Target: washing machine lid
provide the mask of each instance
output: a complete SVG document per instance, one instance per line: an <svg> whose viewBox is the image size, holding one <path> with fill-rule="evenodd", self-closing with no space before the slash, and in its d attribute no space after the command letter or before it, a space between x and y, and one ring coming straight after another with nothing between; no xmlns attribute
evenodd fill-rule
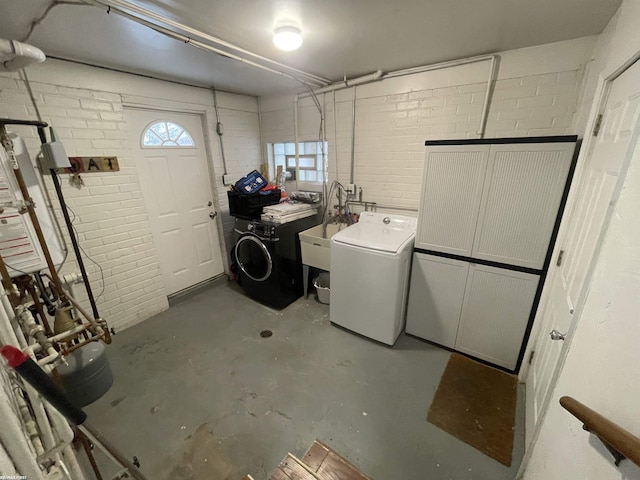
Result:
<svg viewBox="0 0 640 480"><path fill-rule="evenodd" d="M397 253L407 242L412 241L415 235L417 220L411 217L373 212L362 212L359 222L335 234L332 239L333 242L386 252Z"/></svg>

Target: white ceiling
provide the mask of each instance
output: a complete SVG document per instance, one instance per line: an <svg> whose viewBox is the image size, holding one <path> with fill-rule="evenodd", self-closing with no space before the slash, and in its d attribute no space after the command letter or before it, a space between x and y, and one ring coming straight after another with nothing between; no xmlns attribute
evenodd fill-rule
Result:
<svg viewBox="0 0 640 480"><path fill-rule="evenodd" d="M129 0L134 3L181 23L283 63L335 81L381 70L388 71L453 59L576 38L600 33L620 5L620 0L396 0L159 0ZM58 5L35 30L29 41L40 48L48 55L230 91L259 95L300 90L300 85L292 80L184 44L113 13L109 14L97 7L80 5ZM51 0L1 0L0 5L0 37L21 40L27 33L31 22L41 15ZM296 52L280 52L270 43L274 25L284 20L296 20L304 31L304 45Z"/></svg>

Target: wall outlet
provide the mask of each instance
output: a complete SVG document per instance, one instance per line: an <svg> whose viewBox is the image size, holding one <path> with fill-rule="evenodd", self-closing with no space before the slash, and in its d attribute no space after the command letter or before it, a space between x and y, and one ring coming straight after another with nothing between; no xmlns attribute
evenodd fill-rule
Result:
<svg viewBox="0 0 640 480"><path fill-rule="evenodd" d="M356 192L356 185L354 184L347 184L345 188L348 193L351 194L355 194Z"/></svg>
<svg viewBox="0 0 640 480"><path fill-rule="evenodd" d="M238 179L239 178L235 175L231 174L224 174L223 177L223 184L226 186L235 184L235 183Z"/></svg>

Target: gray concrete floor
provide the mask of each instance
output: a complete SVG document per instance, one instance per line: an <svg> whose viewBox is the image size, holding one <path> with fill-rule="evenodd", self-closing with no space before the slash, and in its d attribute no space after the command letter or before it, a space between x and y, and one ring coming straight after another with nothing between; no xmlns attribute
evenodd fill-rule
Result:
<svg viewBox="0 0 640 480"><path fill-rule="evenodd" d="M115 336L108 353L116 382L105 396L85 409L92 424L129 456L137 455L143 470L152 479L238 479L250 472L257 480L264 479L288 451L301 455L317 437L330 445L367 474L376 480L513 479L523 455L523 390L519 392L513 465L508 468L425 421L427 412L449 357L449 352L403 334L392 349L347 332L329 324L329 308L312 299L300 299L279 313L247 298L230 282L203 290L158 315ZM273 330L272 338L261 338L259 334L264 329Z"/></svg>

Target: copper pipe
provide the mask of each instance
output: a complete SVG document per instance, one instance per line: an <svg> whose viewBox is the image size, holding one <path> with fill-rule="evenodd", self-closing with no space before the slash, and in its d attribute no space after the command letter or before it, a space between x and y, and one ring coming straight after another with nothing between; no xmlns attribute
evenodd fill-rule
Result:
<svg viewBox="0 0 640 480"><path fill-rule="evenodd" d="M94 456L92 450L92 446L91 442L87 436L80 430L76 428L76 435L86 454L97 480L103 480Z"/></svg>
<svg viewBox="0 0 640 480"><path fill-rule="evenodd" d="M97 444L98 444L121 466L127 469L130 476L137 480L146 480L144 474L113 445L93 426L89 422L85 422L77 427L79 429Z"/></svg>
<svg viewBox="0 0 640 480"><path fill-rule="evenodd" d="M15 288L13 284L5 263L1 254L0 257L0 273L2 280L2 284L4 289L7 294L11 304L15 308L19 303L19 297L15 290Z"/></svg>
<svg viewBox="0 0 640 480"><path fill-rule="evenodd" d="M10 158L13 159L12 164L13 171L25 202L28 214L32 223L45 258L47 266L51 274L52 279L56 288L62 291L62 285L53 262L37 216L33 205L33 201L30 196L24 178L15 158L15 154L13 150L13 143L8 135L4 124L0 123L0 139Z"/></svg>
<svg viewBox="0 0 640 480"><path fill-rule="evenodd" d="M35 308L40 318L46 334L48 338L54 334L52 330L37 293L32 280L32 277L28 276L28 281L25 281L24 287L26 291L30 294L33 300Z"/></svg>

